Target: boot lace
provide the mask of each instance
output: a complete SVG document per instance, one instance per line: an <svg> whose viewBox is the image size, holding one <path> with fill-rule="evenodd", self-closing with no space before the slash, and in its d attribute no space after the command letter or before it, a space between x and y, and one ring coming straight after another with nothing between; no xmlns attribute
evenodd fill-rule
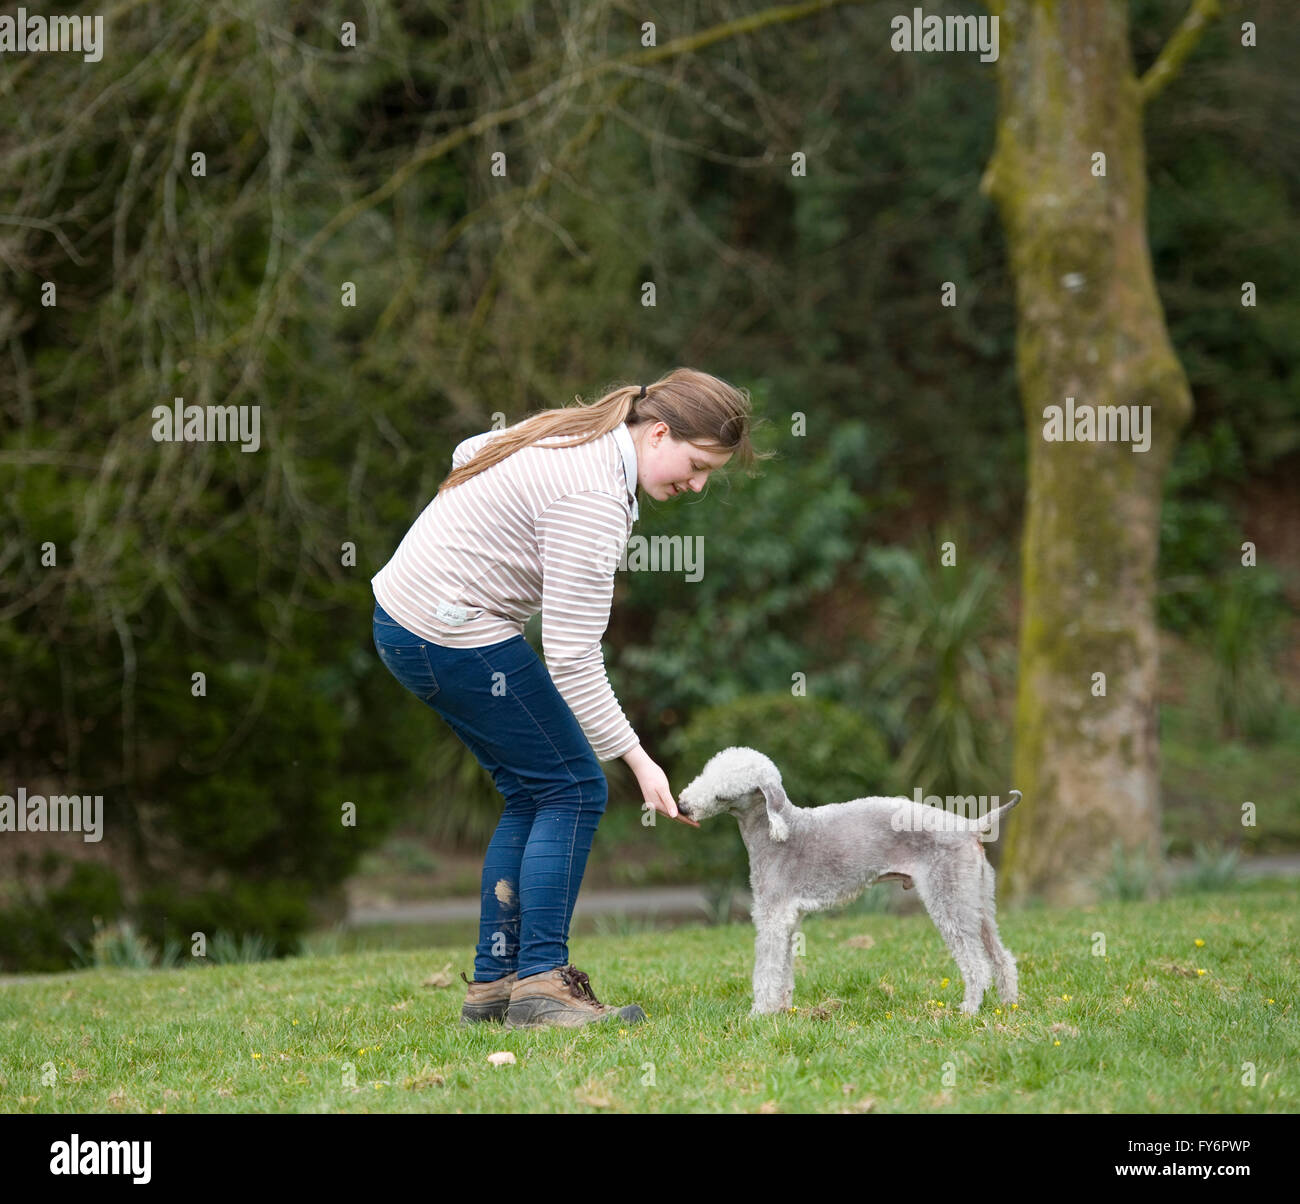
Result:
<svg viewBox="0 0 1300 1204"><path fill-rule="evenodd" d="M560 976L575 997L595 1003L599 1003L590 984L588 975L571 964L560 969Z"/></svg>

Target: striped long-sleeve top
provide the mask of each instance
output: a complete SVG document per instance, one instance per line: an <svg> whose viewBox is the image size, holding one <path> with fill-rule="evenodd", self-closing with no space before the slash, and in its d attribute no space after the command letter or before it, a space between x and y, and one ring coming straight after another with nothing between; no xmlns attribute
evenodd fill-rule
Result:
<svg viewBox="0 0 1300 1204"><path fill-rule="evenodd" d="M543 655L551 679L574 714L599 761L620 757L640 743L608 683L600 641L608 624L616 571L638 512L636 450L625 423L613 432L578 447L563 447L570 437L553 437L525 447L468 480L435 496L410 528L390 560L371 580L378 603L399 623L436 644L451 647L479 647L523 634L526 621L541 610ZM462 467L497 430L467 438L453 451L452 468Z"/></svg>

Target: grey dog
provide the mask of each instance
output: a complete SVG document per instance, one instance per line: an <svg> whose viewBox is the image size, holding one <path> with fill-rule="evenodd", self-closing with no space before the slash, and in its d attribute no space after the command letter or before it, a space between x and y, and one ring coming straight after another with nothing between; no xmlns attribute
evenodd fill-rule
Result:
<svg viewBox="0 0 1300 1204"><path fill-rule="evenodd" d="M731 747L716 754L678 797L679 813L698 822L724 811L736 817L748 852L756 934L752 1015L789 1009L794 994L792 936L802 914L844 905L878 880L896 880L916 890L957 963L964 982L963 1013L974 1014L993 981L1004 1003L1016 1002L1018 990L1016 962L999 938L995 917L994 872L985 857L980 834L996 835L998 821L1020 801L1020 792L1012 790L1012 801L978 818L967 818L902 797L871 797L810 808L795 807L786 796L779 771L770 759L751 748Z"/></svg>

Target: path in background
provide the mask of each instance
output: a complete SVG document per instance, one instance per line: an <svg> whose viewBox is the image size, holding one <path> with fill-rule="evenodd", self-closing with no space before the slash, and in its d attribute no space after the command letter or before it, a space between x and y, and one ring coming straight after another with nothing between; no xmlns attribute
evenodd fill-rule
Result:
<svg viewBox="0 0 1300 1204"><path fill-rule="evenodd" d="M709 913L706 890L698 885L626 890L595 891L580 896L575 909L575 920L614 915L707 920ZM462 898L378 906L358 906L350 908L345 926L358 928L384 924L424 924L477 922L479 899ZM1241 880L1300 877L1300 855L1259 856L1239 863L1237 874ZM0 987L39 980L75 980L82 970L53 973L0 975ZM890 903L897 912L922 909L913 892L904 892L895 884L890 885L897 898ZM748 892L738 890L732 900L733 916L747 917L751 900ZM1172 870L1185 875L1194 865L1189 859L1171 861Z"/></svg>
<svg viewBox="0 0 1300 1204"><path fill-rule="evenodd" d="M600 915L683 916L705 917L710 913L704 886L675 886L668 887L598 891L580 894L575 907L574 920ZM436 900L420 903L356 906L349 910L346 923L350 927L374 924L425 923L451 922L478 919L480 900L474 897ZM1238 863L1237 874L1242 879L1300 876L1300 854L1255 857ZM747 891L737 891L732 904L747 914L752 899ZM1174 859L1170 868L1181 877L1191 871L1194 863L1189 859Z"/></svg>

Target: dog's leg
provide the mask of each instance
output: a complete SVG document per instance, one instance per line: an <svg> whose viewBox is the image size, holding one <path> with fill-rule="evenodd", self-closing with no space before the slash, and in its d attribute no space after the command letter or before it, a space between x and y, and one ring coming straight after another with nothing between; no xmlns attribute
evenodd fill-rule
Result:
<svg viewBox="0 0 1300 1204"><path fill-rule="evenodd" d="M765 1014L789 1008L792 1004L793 982L792 935L798 919L796 912L754 912L754 920L756 927L752 1014Z"/></svg>
<svg viewBox="0 0 1300 1204"><path fill-rule="evenodd" d="M992 867L986 865L984 870L981 936L984 948L993 966L994 981L1000 998L1004 1003L1015 1003L1018 998L1018 973L1015 959L1001 942L996 923L995 884L995 875Z"/></svg>
<svg viewBox="0 0 1300 1204"><path fill-rule="evenodd" d="M968 1015L976 1012L992 979L993 967L981 941L983 910L978 881L978 867L958 865L915 875L916 889L957 964L965 987L961 1011Z"/></svg>
<svg viewBox="0 0 1300 1204"><path fill-rule="evenodd" d="M793 1004L794 978L794 959L793 944L795 932L799 925L800 915L797 911L788 925L786 934L782 967L782 981L781 1004L782 1009L789 1009Z"/></svg>

